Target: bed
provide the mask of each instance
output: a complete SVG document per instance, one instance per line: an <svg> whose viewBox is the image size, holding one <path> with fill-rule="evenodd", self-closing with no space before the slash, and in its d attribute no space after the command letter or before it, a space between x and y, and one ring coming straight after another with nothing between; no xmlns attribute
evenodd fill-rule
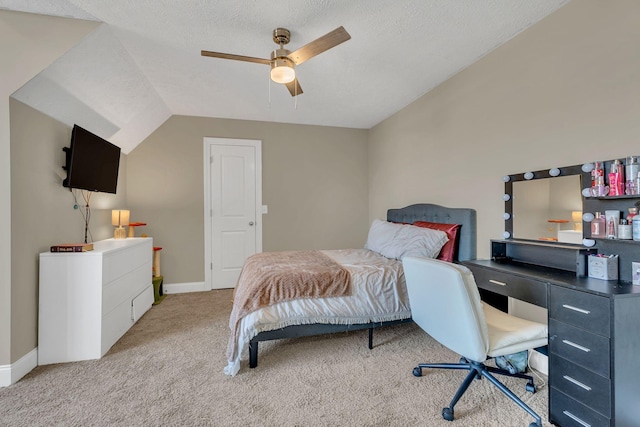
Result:
<svg viewBox="0 0 640 427"><path fill-rule="evenodd" d="M245 265L234 294L234 306L230 320L231 333L227 352L228 364L224 370L225 374L234 376L239 371L241 358L248 352L250 368L256 368L258 361L258 346L261 341L308 336L365 329L369 331L369 348L373 349L373 333L376 328L412 321L400 258L401 247L380 249L372 237L374 226L387 227L400 227L422 236L429 232L428 238L439 238L447 228L446 242L448 255L443 259L454 262L475 259L476 249L476 210L463 208L449 208L433 204L415 204L402 208L388 210L386 221L374 220L365 248L321 251L296 251L256 254L256 258L250 257ZM294 273L293 277L287 280L303 282L306 294L302 298L293 295L300 286L290 285L284 299L266 303L262 302L249 309L239 309L238 299L245 288L243 283L257 280L249 276L243 278L251 263L262 263L262 269L274 274L279 272L280 265ZM320 264L317 274L330 277L331 285L321 291L315 285L315 277L304 274L315 274L316 264ZM287 260L300 256L300 264L294 267L287 265ZM441 257L446 249L439 246L435 254ZM417 224L420 228L413 226L407 228L405 224ZM347 271L348 280L344 281L343 273ZM456 229L453 235L449 234L449 229ZM443 228L445 224L458 226ZM405 242L407 248L413 244Z"/></svg>

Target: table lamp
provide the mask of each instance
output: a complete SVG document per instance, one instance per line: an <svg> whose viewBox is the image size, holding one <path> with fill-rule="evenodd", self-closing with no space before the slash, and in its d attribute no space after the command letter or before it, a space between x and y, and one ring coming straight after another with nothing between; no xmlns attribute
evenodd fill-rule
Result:
<svg viewBox="0 0 640 427"><path fill-rule="evenodd" d="M112 224L115 228L114 233L114 239L122 239L126 238L126 231L124 227L129 225L130 210L112 210Z"/></svg>

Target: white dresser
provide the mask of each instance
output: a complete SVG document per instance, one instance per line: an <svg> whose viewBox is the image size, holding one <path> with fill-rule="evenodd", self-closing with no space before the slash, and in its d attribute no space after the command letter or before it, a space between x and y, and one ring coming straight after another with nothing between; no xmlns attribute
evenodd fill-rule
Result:
<svg viewBox="0 0 640 427"><path fill-rule="evenodd" d="M152 305L154 298L152 279L153 242L151 238L129 238L125 239L108 239L94 243L94 250L81 253L40 253L39 294L38 365L101 358L112 346Z"/></svg>

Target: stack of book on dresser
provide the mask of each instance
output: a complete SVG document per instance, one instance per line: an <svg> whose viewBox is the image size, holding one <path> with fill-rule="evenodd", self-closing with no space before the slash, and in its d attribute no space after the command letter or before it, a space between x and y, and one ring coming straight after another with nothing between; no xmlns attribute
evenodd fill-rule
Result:
<svg viewBox="0 0 640 427"><path fill-rule="evenodd" d="M64 244L54 245L50 247L50 252L85 252L90 251L94 249L93 243L66 243Z"/></svg>

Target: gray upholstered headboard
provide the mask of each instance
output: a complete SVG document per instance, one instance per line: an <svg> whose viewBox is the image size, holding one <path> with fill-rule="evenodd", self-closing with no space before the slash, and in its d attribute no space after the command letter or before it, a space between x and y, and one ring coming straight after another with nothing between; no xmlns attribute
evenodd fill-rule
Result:
<svg viewBox="0 0 640 427"><path fill-rule="evenodd" d="M477 243L476 236L476 210L465 208L449 208L433 204L415 204L399 209L389 209L387 212L387 220L395 222L408 223L410 224L416 221L424 221L440 223L457 224L461 225L459 232L459 243L457 256L454 260L461 261L476 259L476 247Z"/></svg>

